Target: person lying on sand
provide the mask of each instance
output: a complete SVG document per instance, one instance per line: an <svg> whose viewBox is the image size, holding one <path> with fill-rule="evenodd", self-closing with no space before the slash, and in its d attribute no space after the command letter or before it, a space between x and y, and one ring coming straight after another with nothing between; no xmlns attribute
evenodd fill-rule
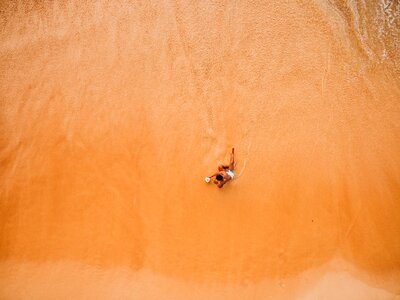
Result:
<svg viewBox="0 0 400 300"><path fill-rule="evenodd" d="M218 166L218 172L208 177L206 177L206 182L208 182L215 176L216 179L212 182L218 186L218 188L222 188L226 183L234 179L234 164L235 166L234 159L234 148L232 148L232 150L230 160L230 164L228 165L224 165L222 164Z"/></svg>

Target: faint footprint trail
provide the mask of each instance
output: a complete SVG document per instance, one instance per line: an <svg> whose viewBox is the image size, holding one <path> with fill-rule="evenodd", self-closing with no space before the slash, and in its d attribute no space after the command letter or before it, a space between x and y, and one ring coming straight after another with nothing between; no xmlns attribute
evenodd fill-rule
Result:
<svg viewBox="0 0 400 300"><path fill-rule="evenodd" d="M180 6L175 1L171 1L170 4L174 14L175 20L174 24L176 28L178 38L184 55L188 63L188 67L191 75L190 78L195 88L195 90L204 109L204 110L200 112L205 114L205 120L207 125L207 131L210 132L214 137L215 132L213 106L212 102L210 102L205 94L205 88L202 83L201 73L203 72L201 66L197 66L194 58L190 50L190 41L187 32L182 24L186 23L183 20L183 13Z"/></svg>

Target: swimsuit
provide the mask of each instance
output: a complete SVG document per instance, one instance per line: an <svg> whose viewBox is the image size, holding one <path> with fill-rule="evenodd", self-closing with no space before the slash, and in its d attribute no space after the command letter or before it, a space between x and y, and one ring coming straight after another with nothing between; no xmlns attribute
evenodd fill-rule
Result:
<svg viewBox="0 0 400 300"><path fill-rule="evenodd" d="M234 179L234 171L233 170L229 170L225 172L232 178L230 179Z"/></svg>

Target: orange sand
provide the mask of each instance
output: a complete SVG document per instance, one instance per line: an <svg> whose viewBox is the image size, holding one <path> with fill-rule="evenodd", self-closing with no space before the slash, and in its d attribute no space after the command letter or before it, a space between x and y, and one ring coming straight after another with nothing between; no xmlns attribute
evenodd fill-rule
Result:
<svg viewBox="0 0 400 300"><path fill-rule="evenodd" d="M95 4L58 0L5 2L0 3L0 179L0 299L392 299L400 294L400 4L397 0L368 1L175 1L99 1ZM227 161L232 145L237 151L237 179L220 190L202 180L221 162Z"/></svg>

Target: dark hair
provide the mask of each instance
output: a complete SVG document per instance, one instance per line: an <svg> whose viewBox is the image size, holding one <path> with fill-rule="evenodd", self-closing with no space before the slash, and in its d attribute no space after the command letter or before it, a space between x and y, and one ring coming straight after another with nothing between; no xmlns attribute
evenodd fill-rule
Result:
<svg viewBox="0 0 400 300"><path fill-rule="evenodd" d="M223 180L223 176L219 174L216 176L216 178L218 181L222 181Z"/></svg>

